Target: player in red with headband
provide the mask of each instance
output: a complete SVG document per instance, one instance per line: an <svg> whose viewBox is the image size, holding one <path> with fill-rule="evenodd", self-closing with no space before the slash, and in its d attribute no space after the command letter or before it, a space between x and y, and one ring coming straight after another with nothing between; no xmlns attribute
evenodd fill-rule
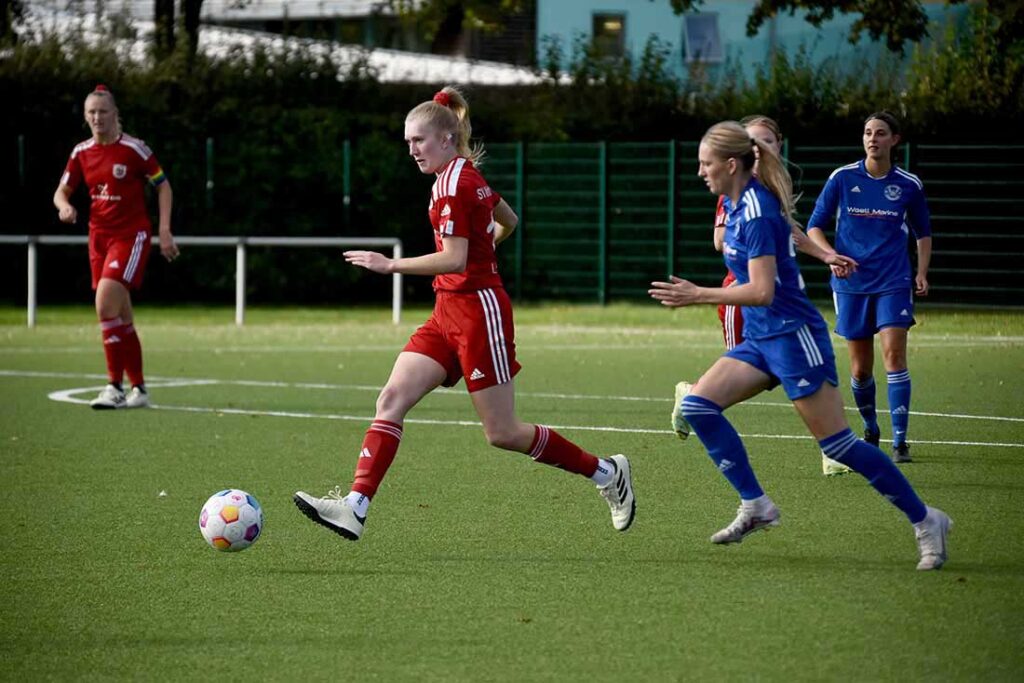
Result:
<svg viewBox="0 0 1024 683"><path fill-rule="evenodd" d="M156 158L143 141L122 132L114 96L105 86L99 85L86 97L84 116L93 136L75 146L53 198L60 221L73 224L78 214L69 197L83 181L90 195L89 254L96 309L102 333L109 383L90 404L94 409L138 408L150 405L142 370L142 350L134 326L130 291L141 285L151 245L151 224L146 207L144 187L148 184L156 188L159 208L159 234L161 253L170 262L179 254L171 230L172 190ZM127 395L121 386L125 372L132 386Z"/></svg>
<svg viewBox="0 0 1024 683"><path fill-rule="evenodd" d="M390 376L377 401L376 414L362 444L350 493L338 486L323 499L300 491L293 498L297 506L310 519L351 541L361 538L369 505L396 454L402 436L405 416L421 399L439 386L451 386L463 378L490 445L530 455L535 460L591 479L609 505L614 528L624 532L634 520L635 504L629 461L622 454L603 459L591 455L550 428L521 421L514 410L514 378L521 366L516 360L512 307L497 270L495 247L512 233L519 219L476 169L484 149L470 146L471 128L467 103L459 91L447 86L432 99L413 108L405 119L405 136L408 150L422 173L435 175L428 215L434 230L436 252L418 257L393 259L372 251L347 251L344 255L348 262L380 274L398 273L433 276L436 301L432 316L414 333L396 360Z"/></svg>

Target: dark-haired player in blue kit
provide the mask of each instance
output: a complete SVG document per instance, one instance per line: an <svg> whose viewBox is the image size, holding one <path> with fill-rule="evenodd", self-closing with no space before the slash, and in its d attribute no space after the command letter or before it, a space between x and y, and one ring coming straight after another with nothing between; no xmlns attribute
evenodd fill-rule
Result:
<svg viewBox="0 0 1024 683"><path fill-rule="evenodd" d="M870 115L864 123L863 143L866 159L834 170L817 201L807 229L809 237L824 248L831 248L822 228L836 220L836 249L858 261L858 270L841 278L834 274L831 281L837 316L836 332L847 340L851 366L852 393L865 425L865 440L877 445L881 439L875 404L874 359L874 334L880 335L887 380L892 429L893 459L897 463L911 462L907 434L912 386L907 363L907 330L915 324L913 295L927 296L929 288L927 277L932 248L929 213L920 178L892 164L891 151L900 141L900 124L892 114L883 111ZM912 231L916 239L918 259L916 276L912 276L907 237Z"/></svg>
<svg viewBox="0 0 1024 683"><path fill-rule="evenodd" d="M807 297L795 256L792 233L793 196L790 178L777 154L735 122L723 122L710 128L699 145L699 173L713 194L725 195L726 227L723 252L728 267L737 277L734 286L706 288L673 276L670 282L653 282L649 294L666 306L675 307L697 304L724 304L744 306L744 341L720 357L682 400L681 413L704 446L715 465L740 496L739 512L731 523L710 537L717 544L737 543L756 530L779 525L780 511L758 483L741 439L722 411L780 384L826 456L852 469L866 478L872 487L906 515L913 524L920 554L918 570L939 569L947 559L946 538L952 523L943 511L925 505L902 473L878 447L857 438L846 421L830 337L825 321ZM758 176L754 177L755 148L758 152Z"/></svg>

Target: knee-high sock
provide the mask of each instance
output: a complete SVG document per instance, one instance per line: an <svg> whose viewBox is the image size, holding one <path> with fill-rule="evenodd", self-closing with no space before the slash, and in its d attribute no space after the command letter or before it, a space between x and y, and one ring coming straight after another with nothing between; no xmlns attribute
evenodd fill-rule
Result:
<svg viewBox="0 0 1024 683"><path fill-rule="evenodd" d="M122 325L123 335L122 340L124 369L132 386L143 386L144 384L141 343L132 323Z"/></svg>
<svg viewBox="0 0 1024 683"><path fill-rule="evenodd" d="M535 434L528 453L536 461L588 477L593 477L598 465L598 458L579 447L548 427L541 425L535 425Z"/></svg>
<svg viewBox="0 0 1024 683"><path fill-rule="evenodd" d="M888 395L893 432L893 445L897 446L906 442L908 427L911 396L911 382L909 370L900 371L887 373Z"/></svg>
<svg viewBox="0 0 1024 683"><path fill-rule="evenodd" d="M819 441L820 448L828 457L848 466L866 478L871 486L905 514L912 523L920 522L926 515L926 508L905 476L880 449L857 438L849 427L838 433Z"/></svg>
<svg viewBox="0 0 1024 683"><path fill-rule="evenodd" d="M750 465L748 455L738 434L729 421L723 416L721 408L713 402L704 398L688 394L682 402L682 413L701 441L718 469L735 489L743 500L753 500L764 494Z"/></svg>
<svg viewBox="0 0 1024 683"><path fill-rule="evenodd" d="M120 387L123 380L124 360L123 350L124 346L122 321L120 317L109 319L100 320L100 326L103 342L109 382Z"/></svg>
<svg viewBox="0 0 1024 683"><path fill-rule="evenodd" d="M375 494L380 484L396 455L402 436L402 425L383 420L374 420L366 432L358 460L351 490L372 498Z"/></svg>
<svg viewBox="0 0 1024 683"><path fill-rule="evenodd" d="M859 382L855 377L851 377L851 387L854 399L863 421L865 429L874 433L879 431L876 408L876 386L873 376Z"/></svg>

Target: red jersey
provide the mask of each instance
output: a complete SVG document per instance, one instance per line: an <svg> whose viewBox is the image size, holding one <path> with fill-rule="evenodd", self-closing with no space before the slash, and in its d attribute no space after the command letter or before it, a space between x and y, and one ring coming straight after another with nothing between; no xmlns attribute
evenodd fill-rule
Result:
<svg viewBox="0 0 1024 683"><path fill-rule="evenodd" d="M492 190L470 160L463 157L455 157L438 174L433 187L429 210L430 221L434 229L436 251L443 251L442 239L446 236L462 237L469 240L466 268L462 273L448 273L435 276L433 286L435 290L460 291L471 291L503 286L498 270L494 242L495 225L493 211L501 200L500 195Z"/></svg>
<svg viewBox="0 0 1024 683"><path fill-rule="evenodd" d="M720 195L718 199L714 223L714 228L726 228L726 215L724 207L724 203L725 195Z"/></svg>
<svg viewBox="0 0 1024 683"><path fill-rule="evenodd" d="M102 145L91 139L78 144L71 154L61 181L74 191L84 179L91 198L89 230L110 234L134 233L141 229L150 230L151 226L145 200L144 186L147 182L154 186L164 182L166 178L155 156L142 140L122 134L112 144Z"/></svg>

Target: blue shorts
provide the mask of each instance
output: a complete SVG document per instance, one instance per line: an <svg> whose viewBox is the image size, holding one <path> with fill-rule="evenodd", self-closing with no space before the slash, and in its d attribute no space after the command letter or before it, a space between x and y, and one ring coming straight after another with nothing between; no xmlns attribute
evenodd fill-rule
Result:
<svg viewBox="0 0 1024 683"><path fill-rule="evenodd" d="M833 296L837 316L836 333L848 340L871 339L877 332L885 328L892 327L907 329L915 324L913 295L911 289L905 289L879 293L867 294L835 292Z"/></svg>
<svg viewBox="0 0 1024 683"><path fill-rule="evenodd" d="M770 390L781 384L788 398L794 400L813 395L827 382L838 387L838 377L831 339L826 325L821 322L807 325L793 332L765 339L756 340L748 339L727 352L724 356L747 363L768 375L771 379Z"/></svg>

